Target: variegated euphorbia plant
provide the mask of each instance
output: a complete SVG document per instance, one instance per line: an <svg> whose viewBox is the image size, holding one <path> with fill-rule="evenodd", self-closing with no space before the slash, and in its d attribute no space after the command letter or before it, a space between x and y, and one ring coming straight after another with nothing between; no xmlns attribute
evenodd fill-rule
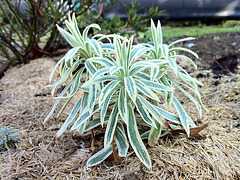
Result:
<svg viewBox="0 0 240 180"><path fill-rule="evenodd" d="M195 103L201 115L201 105L200 95L197 88L197 84L202 84L198 81L190 76L184 69L177 64L176 59L180 57L189 60L196 67L192 60L185 56L177 54L178 51L185 51L190 53L197 57L195 53L188 49L172 46L179 42L194 39L188 38L176 41L169 45L162 44L162 35L160 21L156 28L152 20L151 28L153 43L133 45L133 36L129 39L118 35L95 35L91 39L87 37L87 33L90 27L99 28L99 25L91 25L84 30L82 35L78 29L74 16L65 22L71 34L59 27L59 30L64 37L73 47L57 64L54 70L58 67L61 77L53 86L52 95L57 86L65 83L70 80L68 84L57 98L56 102L53 107L46 120L51 116L54 110L61 99L67 99L59 113L59 116L73 98L77 91L83 91L83 96L78 100L64 123L56 135L56 137L60 136L66 129L68 125L72 124L71 130L76 130L81 134L100 126L106 127L104 138L104 145L103 149L92 156L87 162L87 166L93 166L99 164L104 160L112 153L116 153L114 148L117 148L119 157L126 157L130 144L137 156L143 163L146 167L151 168L151 159L142 140L147 137L150 143L155 143L164 134L168 132L165 124L167 120L169 126L174 129L183 127L188 135L190 134L190 127L196 127L193 121L187 114L181 104L174 95L174 87L178 88ZM149 130L140 135L139 131L139 126L147 126ZM192 90L198 97L200 104L193 96L188 93L186 89ZM169 110L173 103L178 115L172 114ZM159 106L163 98L165 101L165 108ZM82 85L80 80L83 75L86 80ZM52 72L50 79L54 76Z"/></svg>

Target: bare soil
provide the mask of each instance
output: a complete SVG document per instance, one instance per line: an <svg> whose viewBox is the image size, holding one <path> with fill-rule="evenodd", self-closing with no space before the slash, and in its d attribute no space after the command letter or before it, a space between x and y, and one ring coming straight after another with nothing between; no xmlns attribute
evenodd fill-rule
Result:
<svg viewBox="0 0 240 180"><path fill-rule="evenodd" d="M199 59L195 61L198 66L198 70L209 70L214 61L218 60L218 59L230 56L235 56L240 57L240 32L224 32L226 33L210 34L202 36L196 36L194 41L191 41L182 43L184 47L189 48L190 43L193 43L193 45L190 49L197 53L199 57ZM172 38L166 41L168 42L168 43L175 40L182 38L181 37L179 38ZM186 68L191 69L190 65Z"/></svg>

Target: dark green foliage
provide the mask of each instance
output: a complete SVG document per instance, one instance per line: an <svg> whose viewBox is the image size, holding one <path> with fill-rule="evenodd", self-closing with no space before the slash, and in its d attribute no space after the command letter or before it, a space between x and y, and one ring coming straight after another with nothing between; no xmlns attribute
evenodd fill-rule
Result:
<svg viewBox="0 0 240 180"><path fill-rule="evenodd" d="M92 19L97 17L98 13L96 7L101 3L110 2L112 3L106 3L111 5L117 0L77 0L73 3L67 3L72 1L46 0L17 0L13 1L9 0L2 0L0 7L0 13L4 18L0 19L1 26L0 27L0 54L8 59L12 64L23 63L27 63L31 59L40 57L44 55L51 56L60 54L57 50L62 47L63 43L60 43L60 37L57 29L56 24L62 26L67 18L67 14L75 12L76 17L83 18L85 23L88 24L92 21ZM40 39L44 37L44 42ZM84 23L80 25L84 27Z"/></svg>
<svg viewBox="0 0 240 180"><path fill-rule="evenodd" d="M136 1L128 6L125 6L126 15L128 17L126 21L117 17L110 19L105 18L105 12L114 4L120 0L77 0L72 3L68 3L72 1L54 0L4 0L0 2L0 14L2 18L0 18L0 54L9 60L12 64L27 63L32 59L38 58L44 56L53 56L61 54L60 48L66 48L66 43L59 35L56 25L63 26L68 14L72 14L74 12L79 24L79 29L82 30L90 23L97 23L101 25L102 31L106 31L106 33L118 33L125 35L130 33L136 35L140 32L145 32L147 28L147 24L151 18L155 17L161 13L158 9L152 7L146 15L138 15L137 10L140 5Z"/></svg>
<svg viewBox="0 0 240 180"><path fill-rule="evenodd" d="M17 131L11 128L5 126L5 127L0 128L0 151L6 150L6 147L14 148L16 143L18 143L20 141L20 137L19 137L16 135Z"/></svg>
<svg viewBox="0 0 240 180"><path fill-rule="evenodd" d="M152 7L144 14L140 14L139 15L138 10L141 4L136 0L133 2L129 2L128 6L124 5L124 7L127 19L126 20L122 19L119 17L115 17L112 19L101 19L96 22L97 23L101 26L101 28L105 30L109 33L120 33L121 35L132 34L139 36L139 32L140 33L147 31L147 27L149 27L150 21L150 19L153 19L160 15L163 12L158 10L158 7Z"/></svg>

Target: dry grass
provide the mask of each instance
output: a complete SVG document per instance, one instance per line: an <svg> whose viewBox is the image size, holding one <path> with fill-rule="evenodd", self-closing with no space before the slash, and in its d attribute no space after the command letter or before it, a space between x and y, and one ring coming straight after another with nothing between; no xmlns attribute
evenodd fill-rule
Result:
<svg viewBox="0 0 240 180"><path fill-rule="evenodd" d="M200 79L206 87L200 88L204 103L207 107L208 111L204 113L203 118L199 119L195 108L191 102L184 97L181 100L193 119L200 123L210 122L209 127L202 132L208 137L204 140L188 139L183 135L175 136L169 136L159 141L159 145L153 148L147 147L152 159L153 166L152 170L146 169L136 157L134 153L129 153L128 157L123 160L122 164L117 164L107 161L98 166L91 168L87 168L80 164L91 155L89 136L77 140L73 137L71 132L64 133L57 141L53 141L53 137L64 121L67 114L64 114L60 119L52 118L44 126L43 121L47 114L50 110L54 101L52 97L49 95L50 89L44 87L48 82L48 77L55 63L51 60L43 59L39 59L21 67L14 67L8 70L7 74L0 81L0 126L9 126L17 129L23 140L18 145L17 149L11 149L1 153L0 160L0 179L12 179L16 178L23 179L126 179L130 180L137 179L240 179L240 133L239 129L240 119L239 115L240 111L240 75L232 76L224 76L220 79L214 79L212 73L204 70L200 73L207 74L209 73L209 77ZM45 93L48 95L35 97L35 95L40 93ZM196 72L192 75L197 75L199 72Z"/></svg>

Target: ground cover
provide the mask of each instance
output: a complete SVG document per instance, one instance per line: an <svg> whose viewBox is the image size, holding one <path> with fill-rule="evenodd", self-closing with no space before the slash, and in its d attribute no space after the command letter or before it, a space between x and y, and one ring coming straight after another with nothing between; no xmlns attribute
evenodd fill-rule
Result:
<svg viewBox="0 0 240 180"><path fill-rule="evenodd" d="M190 101L185 97L181 97L180 99L187 111L196 122L200 125L208 123L208 127L201 133L206 135L207 139L186 138L183 134L175 136L171 135L161 139L158 146L154 147L147 147L153 162L153 170L147 170L136 157L134 153L130 153L120 164L116 164L110 161L107 161L100 165L92 168L86 168L84 165L85 160L91 155L91 136L76 137L69 131L55 141L53 137L65 120L67 113L58 119L53 117L49 122L44 125L43 121L49 111L54 101L50 95L51 89L45 88L48 83L48 77L57 60L44 58L32 61L29 64L10 68L5 75L0 81L0 126L9 126L18 130L22 138L16 149L11 149L1 153L0 160L0 179L12 178L27 179L78 179L145 179L240 179L240 133L239 129L240 123L240 82L240 75L236 67L235 72L223 74L220 72L216 75L210 68L212 63L219 58L234 55L238 58L240 55L240 32L232 33L228 32L226 33L215 34L196 37L196 40L191 48L199 54L200 58L196 61L199 67L199 71L193 71L187 63L184 68L190 72L191 75L198 78L205 86L200 88L203 99L203 103L207 106L208 111L204 113L203 118L199 119L196 109ZM95 130L97 137L101 142L101 130ZM183 44L188 47L190 42ZM96 146L97 150L102 148Z"/></svg>

